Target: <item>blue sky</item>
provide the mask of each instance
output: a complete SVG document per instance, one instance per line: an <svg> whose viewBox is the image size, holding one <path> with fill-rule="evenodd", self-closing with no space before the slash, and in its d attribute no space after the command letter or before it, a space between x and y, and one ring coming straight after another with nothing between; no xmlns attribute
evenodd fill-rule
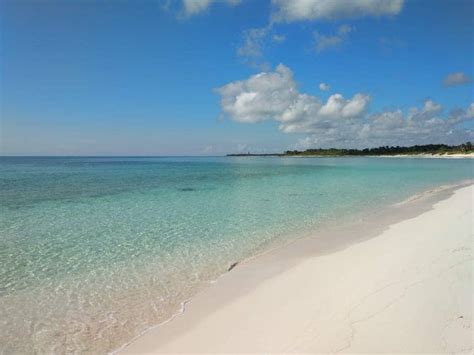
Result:
<svg viewBox="0 0 474 355"><path fill-rule="evenodd" d="M466 0L357 0L352 2L331 0L222 0L131 1L1 0L1 154L28 155L210 155L241 151L267 152L314 147L356 147L426 143L459 143L473 138L474 1Z"/></svg>

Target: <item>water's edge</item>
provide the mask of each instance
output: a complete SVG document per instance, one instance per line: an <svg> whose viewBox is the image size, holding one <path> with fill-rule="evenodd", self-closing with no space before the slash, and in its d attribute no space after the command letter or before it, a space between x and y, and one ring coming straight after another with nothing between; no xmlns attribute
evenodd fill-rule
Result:
<svg viewBox="0 0 474 355"><path fill-rule="evenodd" d="M245 287L235 287L234 290L239 290L226 299L221 299L214 304L217 310L221 304L225 304L257 287L260 283L285 271L308 258L330 254L378 236L393 225L402 221L414 218L432 209L435 204L452 196L456 190L474 184L474 180L463 180L458 183L440 186L423 191L395 204L391 204L377 211L362 211L358 213L359 219L355 222L346 222L340 225L327 226L312 232L300 235L276 246L230 265L229 270L214 280L209 281L207 285L196 293L193 297L182 302L180 309L169 318L150 327L108 354L118 354L139 339L165 326L186 312L186 308L198 298L207 297L212 290L221 286L221 281L229 282L246 283ZM249 282L239 275L241 272L259 274ZM193 322L189 322L188 328L192 327ZM205 318L205 312L201 315ZM269 268L269 264L273 263Z"/></svg>

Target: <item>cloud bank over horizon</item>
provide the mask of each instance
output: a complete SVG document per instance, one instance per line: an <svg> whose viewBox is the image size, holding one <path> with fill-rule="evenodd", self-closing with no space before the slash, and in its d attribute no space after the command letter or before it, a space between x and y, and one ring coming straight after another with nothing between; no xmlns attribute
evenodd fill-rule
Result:
<svg viewBox="0 0 474 355"><path fill-rule="evenodd" d="M274 71L262 72L251 76L247 79L231 82L215 90L219 94L222 113L237 122L251 124L272 120L278 122L280 131L286 133L306 134L297 144L298 148L320 147L352 147L356 148L389 145L407 145L433 143L443 143L452 144L474 139L473 131L463 127L463 123L474 119L474 102L465 109L456 109L445 115L442 105L430 100L425 100L422 107L412 107L405 113L400 109L372 113L368 112L371 96L364 93L357 93L350 98L346 98L340 93L331 94L326 101L317 96L301 93L290 68L280 63Z"/></svg>

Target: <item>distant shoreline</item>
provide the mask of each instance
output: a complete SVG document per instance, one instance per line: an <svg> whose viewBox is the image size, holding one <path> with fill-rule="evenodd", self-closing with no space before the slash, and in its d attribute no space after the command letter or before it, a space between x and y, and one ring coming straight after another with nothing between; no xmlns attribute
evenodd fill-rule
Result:
<svg viewBox="0 0 474 355"><path fill-rule="evenodd" d="M424 153L412 154L404 154L382 155L352 155L348 154L344 155L327 155L319 154L321 155L313 154L285 154L281 153L269 154L227 154L226 157L283 157L310 158L322 158L353 157L390 158L451 158L455 159L464 158L474 158L474 151L469 153L432 153L428 154Z"/></svg>
<svg viewBox="0 0 474 355"><path fill-rule="evenodd" d="M307 149L303 151L295 150L288 150L282 153L265 153L261 154L248 152L248 153L227 154L232 157L254 156L264 156L291 157L295 156L302 157L342 157L351 156L402 157L474 157L474 148L471 142L467 142L459 145L433 144L421 145L417 145L405 147L397 146L382 146L375 148L356 149L326 148L321 148Z"/></svg>

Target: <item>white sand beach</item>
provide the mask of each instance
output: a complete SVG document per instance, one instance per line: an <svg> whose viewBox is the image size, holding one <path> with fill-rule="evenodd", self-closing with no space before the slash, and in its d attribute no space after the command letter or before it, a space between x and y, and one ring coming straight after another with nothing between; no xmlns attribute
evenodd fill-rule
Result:
<svg viewBox="0 0 474 355"><path fill-rule="evenodd" d="M380 156L378 157L389 158L433 158L454 159L473 159L474 157L474 153L457 153L453 154L406 154L390 155L386 155Z"/></svg>
<svg viewBox="0 0 474 355"><path fill-rule="evenodd" d="M372 225L370 235L363 235L366 227L341 229L338 233L360 235L357 242L342 248L326 245L326 254L314 252L325 243L322 237L318 242L305 240L272 252L248 262L240 264L186 304L185 311L170 321L149 331L121 351L125 353L261 353L265 352L334 353L473 353L473 279L472 234L474 184L448 193L434 202L426 198L398 207L407 216L402 221L394 222L381 216L378 228Z"/></svg>

